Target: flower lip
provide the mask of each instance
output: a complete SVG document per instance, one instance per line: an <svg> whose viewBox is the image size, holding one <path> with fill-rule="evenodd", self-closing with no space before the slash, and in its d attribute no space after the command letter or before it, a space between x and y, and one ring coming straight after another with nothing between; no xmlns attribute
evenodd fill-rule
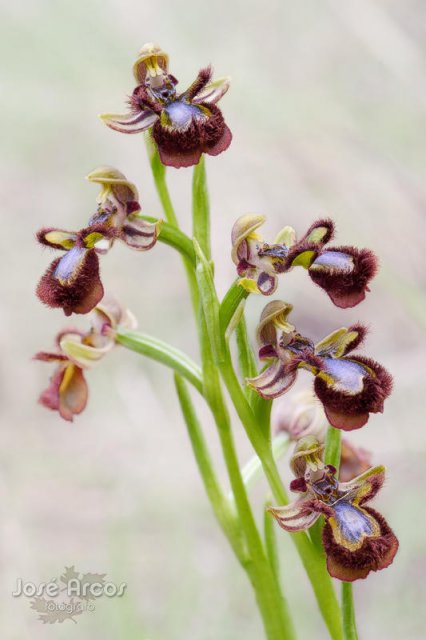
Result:
<svg viewBox="0 0 426 640"><path fill-rule="evenodd" d="M160 158L163 164L177 168L188 166L198 163L202 153L206 153L210 155L217 155L228 148L232 140L232 135L224 120L222 113L216 105L212 104L205 107L205 117L192 117L190 123L183 128L173 127L168 118L163 122L163 114L154 124L152 131L153 138L158 148ZM202 103L197 108L204 107Z"/></svg>
<svg viewBox="0 0 426 640"><path fill-rule="evenodd" d="M73 278L69 266L69 264L64 273L59 266L60 258L53 261L39 282L37 289L37 295L42 302L53 308L62 308L67 317L73 313L85 314L92 310L102 298L104 291L99 275L99 261L95 249L84 251L83 257L77 256L77 270ZM68 276L67 282L63 282L55 275L58 268L62 274Z"/></svg>
<svg viewBox="0 0 426 640"><path fill-rule="evenodd" d="M324 525L323 534L323 542L327 557L327 567L331 576L346 582L352 582L358 579L365 579L371 571L377 571L388 567L392 562L398 550L399 544L395 535L383 516L369 506L362 509L378 524L380 535L371 538L366 536L360 549L352 551L336 543L331 526L328 522Z"/></svg>
<svg viewBox="0 0 426 640"><path fill-rule="evenodd" d="M352 362L359 367L364 367L366 373L363 377L362 388L360 392L351 394L335 388L320 377L316 377L314 385L316 394L323 404L327 416L333 426L345 430L357 429L365 425L369 417L369 413L382 413L384 401L392 392L392 377L385 368L372 359L363 356L353 355L349 361L342 357L341 362Z"/></svg>
<svg viewBox="0 0 426 640"><path fill-rule="evenodd" d="M327 249L313 261L309 269L309 274L313 282L325 290L335 305L341 308L347 308L355 306L363 300L369 290L368 285L378 271L378 259L371 250L344 246L340 247Z"/></svg>

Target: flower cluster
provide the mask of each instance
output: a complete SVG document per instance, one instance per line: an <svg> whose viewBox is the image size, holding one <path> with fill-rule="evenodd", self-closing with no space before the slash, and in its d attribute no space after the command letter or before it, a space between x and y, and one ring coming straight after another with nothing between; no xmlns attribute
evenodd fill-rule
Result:
<svg viewBox="0 0 426 640"><path fill-rule="evenodd" d="M105 298L90 314L90 328L86 333L74 328L63 329L56 337L57 352L38 352L33 359L45 362L55 362L57 367L51 378L48 388L40 394L39 402L45 407L59 412L60 416L67 421L73 421L73 416L81 413L86 407L88 396L88 389L84 371L93 367L115 346L114 331L120 323L121 327L135 328L137 324L135 318L128 310L121 307L112 299Z"/></svg>
<svg viewBox="0 0 426 640"><path fill-rule="evenodd" d="M105 293L100 279L98 255L106 253L117 238L133 249L144 251L153 247L156 242L161 222L149 223L138 216L140 209L137 190L134 184L128 181L123 174L114 168L104 166L95 170L87 176L88 180L101 185L97 211L89 220L86 227L74 233L51 227L41 229L37 234L38 241L48 247L65 251L65 256L54 260L38 284L37 294L41 301L51 307L61 307L67 316L72 313L85 314L91 311L100 301Z"/></svg>
<svg viewBox="0 0 426 640"><path fill-rule="evenodd" d="M268 366L260 375L247 381L263 398L272 399L281 395L289 389L295 381L298 369L303 367L315 376L314 389L316 395L322 403L327 417L331 425L339 429L350 430L359 428L366 424L370 413L382 412L384 400L389 396L392 386L392 379L389 373L379 364L373 360L359 355L347 355L362 343L366 333L365 327L359 325L338 329L315 345L310 339L299 334L294 326L286 320L293 307L282 301L273 301L266 306L262 313L257 330L257 336L260 347L259 358L267 361Z"/></svg>
<svg viewBox="0 0 426 640"><path fill-rule="evenodd" d="M241 278L240 285L252 293L273 294L277 287L279 274L287 272L295 266L302 266L307 270L312 281L325 290L335 305L342 308L353 307L363 300L368 289L368 284L377 271L377 259L371 251L366 249L358 249L350 246L334 247L324 247L334 236L334 224L330 219L318 220L312 225L301 239L296 240L296 234L293 228L288 226L281 230L272 244L266 243L256 231L265 221L264 215L244 215L237 220L232 230L232 258L237 267L238 274Z"/></svg>
<svg viewBox="0 0 426 640"><path fill-rule="evenodd" d="M383 485L385 473L383 465L371 468L349 482L339 482L336 477L336 469L330 465L324 465L322 458L323 448L315 438L311 436L300 440L291 462L291 467L296 477L290 485L291 490L302 494L297 500L288 505L268 509L283 529L293 532L309 529L322 514L326 521L322 534L322 539L327 558L327 567L330 575L346 582L364 578L372 571L377 571L387 567L391 564L398 549L398 540L382 515L370 507L365 506L377 493Z"/></svg>
<svg viewBox="0 0 426 640"><path fill-rule="evenodd" d="M263 398L272 400L284 394L294 383L300 368L314 375L313 391L301 398L288 423L280 424L298 441L290 465L295 478L289 487L301 496L293 503L268 509L282 528L293 533L308 528L324 515L322 538L329 574L349 583L390 565L398 549L398 541L384 518L367 505L384 483L384 466L370 468L370 454L343 440L338 475L335 467L323 461L326 425L349 432L365 425L371 413L381 412L392 389L392 377L378 362L353 352L364 340L367 330L360 324L338 329L315 344L287 320L293 306L275 299L264 307L257 330L260 360L266 363L260 374L245 381ZM49 385L40 396L40 403L71 422L87 405L88 393L85 371L97 364L122 338L117 327L136 328L132 314L104 295L98 256L107 253L118 239L135 250L147 251L156 244L163 221L149 222L142 217L137 188L120 171L103 165L88 175L88 180L101 186L96 211L78 232L53 227L43 228L36 234L40 244L65 253L53 261L37 286L37 296L49 307L62 308L65 315L90 313L90 327L87 333L75 328L64 329L56 336L56 351L36 353L35 360L57 363ZM129 112L123 115L105 114L100 117L110 129L133 134L147 131L158 150L151 164L163 204L168 194L157 162L177 168L199 164L202 154L217 155L228 148L233 137L217 104L230 86L229 78L212 79L212 67L202 68L189 88L178 94L176 78L169 72L169 57L159 46L149 43L142 48L132 69L137 85L129 99ZM244 215L235 222L232 231L232 258L239 276L239 284L249 293L272 295L278 287L278 276L299 265L307 271L312 281L324 290L337 307L352 308L364 299L378 267L374 252L349 246L329 246L335 230L331 219L317 219L299 240L293 227L284 227L270 245L257 232L266 219L259 215ZM199 286L207 332L223 329L221 318L206 313L203 281L197 277L195 286ZM177 249L185 236L170 223L163 231L165 243L175 233ZM202 389L210 384L208 368L203 367ZM158 343L159 360L165 361L167 346ZM243 330L239 337L239 347L249 348ZM172 355L173 367L179 371L180 354ZM232 388L229 384L230 395L237 407ZM214 290L208 301L217 301Z"/></svg>
<svg viewBox="0 0 426 640"><path fill-rule="evenodd" d="M130 111L126 114L103 114L101 118L107 126L119 132L135 134L150 129L162 163L177 168L190 166L198 163L202 153L218 155L230 146L232 135L224 120L222 113L216 104L229 88L229 78L222 78L212 81L212 68L208 67L200 70L197 77L187 90L180 94L176 92L177 79L168 72L169 60L168 55L157 45L148 42L141 50L133 68L134 77L138 84L129 100Z"/></svg>

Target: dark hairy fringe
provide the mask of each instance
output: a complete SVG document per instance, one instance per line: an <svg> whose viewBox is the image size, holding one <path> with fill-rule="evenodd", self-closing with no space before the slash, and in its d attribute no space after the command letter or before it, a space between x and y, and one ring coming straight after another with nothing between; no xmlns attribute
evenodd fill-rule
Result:
<svg viewBox="0 0 426 640"><path fill-rule="evenodd" d="M179 97L183 97L189 101L190 101L210 82L212 75L212 69L210 65L209 66L200 70L196 79L184 93Z"/></svg>

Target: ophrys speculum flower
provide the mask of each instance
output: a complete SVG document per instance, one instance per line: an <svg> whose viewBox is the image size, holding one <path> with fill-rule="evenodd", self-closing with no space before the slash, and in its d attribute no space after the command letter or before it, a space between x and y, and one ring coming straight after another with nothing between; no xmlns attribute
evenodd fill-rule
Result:
<svg viewBox="0 0 426 640"><path fill-rule="evenodd" d="M66 315L87 313L99 303L103 296L104 290L100 277L98 255L106 253L117 238L135 250L145 251L155 246L161 223L149 223L139 217L140 208L137 189L134 184L128 181L122 173L113 168L104 166L97 169L88 175L88 180L101 185L97 211L89 220L87 226L75 233L52 227L41 229L37 234L38 241L48 247L65 251L65 256L54 260L38 284L37 293L41 301L51 307L61 307Z"/></svg>
<svg viewBox="0 0 426 640"><path fill-rule="evenodd" d="M292 309L291 305L281 301L273 301L266 306L262 313L257 333L260 348L259 358L268 362L269 366L258 376L246 381L265 399L273 399L285 393L295 382L299 368L307 370L315 376L314 391L322 403L330 424L339 429L348 430L360 428L368 421L370 413L382 412L384 401L390 394L392 387L392 378L385 368L373 360L357 354L349 356L347 355L364 341L366 330L361 324L337 330L316 344L308 338L300 335L294 326L288 322L287 318Z"/></svg>
<svg viewBox="0 0 426 640"><path fill-rule="evenodd" d="M339 483L333 466L306 462L302 468L303 474L293 480L290 486L291 490L304 494L299 499L285 506L268 509L283 529L292 533L310 528L324 514L326 522L321 536L327 557L327 567L330 574L338 579L349 582L366 577L372 571L377 571L387 567L391 564L398 549L398 540L382 515L366 505L377 493L384 483L385 469L382 465L372 468L349 482ZM306 458L312 458L313 443L306 446L303 438L297 445L297 452L303 454L296 459L299 465L305 449Z"/></svg>
<svg viewBox="0 0 426 640"><path fill-rule="evenodd" d="M157 46L150 43L143 47L133 68L134 76L138 84L129 100L130 110L126 115L104 114L100 117L111 128L123 133L139 133L149 129L157 146L162 163L176 168L192 166L198 163L202 153L217 155L228 148L232 139L232 135L224 120L222 113L216 104L229 88L229 78L222 78L212 81L212 71L210 66L200 70L196 79L187 90L180 94L176 91L177 79L168 72L168 56Z"/></svg>
<svg viewBox="0 0 426 640"><path fill-rule="evenodd" d="M266 221L263 215L247 215L239 218L234 225L232 232L232 258L237 267L237 272L241 277L240 284L251 293L273 294L277 287L279 274L285 273L297 266L302 266L307 270L312 281L325 290L335 305L344 308L355 306L365 298L369 283L377 271L377 259L372 251L348 246L326 248L325 246L334 236L334 224L330 219L319 220L313 223L301 239L296 240L296 233L292 227L286 227L281 230L272 244L266 243L256 230Z"/></svg>
<svg viewBox="0 0 426 640"><path fill-rule="evenodd" d="M84 372L98 364L115 346L114 331L119 326L131 329L136 328L137 323L132 313L119 305L116 301L110 298L106 298L90 313L90 329L85 332L75 328L65 329L58 333L55 340L57 349L55 352L39 352L34 356L35 360L47 362L55 362L57 366L51 378L49 386L43 391L39 398L39 402L45 407L58 412L62 418L68 421L73 421L73 417L81 413L86 408L88 397L88 387Z"/></svg>

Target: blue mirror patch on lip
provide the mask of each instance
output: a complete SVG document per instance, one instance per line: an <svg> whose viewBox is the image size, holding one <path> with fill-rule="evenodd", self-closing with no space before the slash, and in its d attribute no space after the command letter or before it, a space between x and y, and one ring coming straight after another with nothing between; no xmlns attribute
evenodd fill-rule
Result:
<svg viewBox="0 0 426 640"><path fill-rule="evenodd" d="M201 115L201 110L197 106L188 104L182 101L176 100L168 105L165 110L172 124L177 127L184 127L190 124L193 117Z"/></svg>
<svg viewBox="0 0 426 640"><path fill-rule="evenodd" d="M60 260L55 269L54 276L61 281L66 282L71 280L75 274L86 250L84 247L78 247L76 246L67 252Z"/></svg>
<svg viewBox="0 0 426 640"><path fill-rule="evenodd" d="M347 273L352 271L354 266L353 261L353 257L350 255L342 252L334 251L324 251L321 255L316 258L310 268L318 267L334 271Z"/></svg>
<svg viewBox="0 0 426 640"><path fill-rule="evenodd" d="M373 532L373 527L368 517L360 510L349 503L344 501L336 503L333 507L335 514L336 521L343 536L347 540L351 543L356 543L360 541L363 536L370 536Z"/></svg>
<svg viewBox="0 0 426 640"><path fill-rule="evenodd" d="M360 364L351 360L343 359L323 358L324 364L324 371L330 375L334 380L337 386L352 393L357 393L363 390L363 379L366 373L366 369Z"/></svg>

